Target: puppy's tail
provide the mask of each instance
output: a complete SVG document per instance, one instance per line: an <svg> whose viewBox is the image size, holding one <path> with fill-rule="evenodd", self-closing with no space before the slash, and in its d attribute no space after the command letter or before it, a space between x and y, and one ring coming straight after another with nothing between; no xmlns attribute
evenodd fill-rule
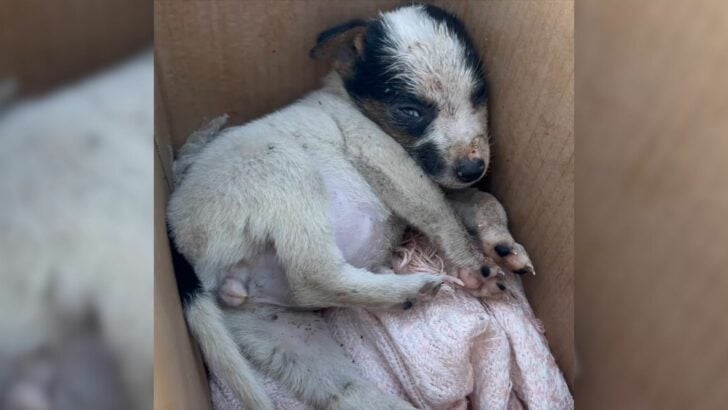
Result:
<svg viewBox="0 0 728 410"><path fill-rule="evenodd" d="M187 320L191 331L198 341L204 357L210 370L227 383L240 399L244 409L250 409L273 410L275 407L250 364L242 355L233 339L231 334L224 324L222 312L211 295L205 292L198 294L190 300L185 309Z"/></svg>
<svg viewBox="0 0 728 410"><path fill-rule="evenodd" d="M186 172L196 159L198 155L226 124L229 118L227 113L213 119L191 134L185 143L178 151L172 167L175 181L175 186L178 186Z"/></svg>
<svg viewBox="0 0 728 410"><path fill-rule="evenodd" d="M202 286L191 265L183 255L179 252L170 236L171 253L177 281L178 289L190 330L197 341L201 349L209 370L225 381L236 394L241 402L243 408L247 410L272 410L276 408L249 362L245 359L224 323L223 313L216 303L213 295L203 290Z"/></svg>

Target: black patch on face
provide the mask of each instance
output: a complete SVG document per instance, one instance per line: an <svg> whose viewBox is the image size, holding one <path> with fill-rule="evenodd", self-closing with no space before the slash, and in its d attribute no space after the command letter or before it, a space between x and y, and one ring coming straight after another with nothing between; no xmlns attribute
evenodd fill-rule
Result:
<svg viewBox="0 0 728 410"><path fill-rule="evenodd" d="M432 176L438 176L444 171L444 164L439 151L433 142L427 142L423 144L408 150L410 154L426 173Z"/></svg>
<svg viewBox="0 0 728 410"><path fill-rule="evenodd" d="M480 80L480 84L473 91L471 95L471 101L474 106L480 106L486 103L488 99L488 90L485 78L483 64L467 31L462 22L453 15L442 9L431 5L426 5L424 8L428 15L442 24L445 24L451 32L455 34L464 46L466 62L474 71Z"/></svg>
<svg viewBox="0 0 728 410"><path fill-rule="evenodd" d="M437 116L438 110L434 104L410 92L403 81L397 76L403 76L407 73L395 72L389 68L394 58L383 50L387 39L385 30L381 21L372 21L368 25L365 37L364 54L356 63L352 71L352 75L345 79L344 85L350 95L359 106L364 106L367 101L376 101L386 108L386 112L380 113L377 118L371 118L389 131L407 136L414 140L424 135L427 129ZM411 116L406 113L416 111L419 115Z"/></svg>

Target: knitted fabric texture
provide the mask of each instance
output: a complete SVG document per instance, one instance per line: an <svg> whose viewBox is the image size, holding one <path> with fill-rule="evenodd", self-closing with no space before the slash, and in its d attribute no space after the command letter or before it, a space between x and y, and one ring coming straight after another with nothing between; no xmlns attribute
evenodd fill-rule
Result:
<svg viewBox="0 0 728 410"><path fill-rule="evenodd" d="M329 329L335 339L360 369L362 375L373 382L382 390L400 396L419 409L573 409L573 400L563 377L550 352L539 321L535 317L526 298L519 278L509 274L504 280L508 289L506 297L495 300L480 300L459 289L443 287L433 300L399 312L370 312L363 309L343 308L330 309L326 314ZM403 245L395 251L392 264L396 273L403 274L426 272L444 274L444 265L432 244L422 235L409 233ZM229 387L213 374L210 380L213 405L216 410L244 410ZM260 375L278 409L295 410L311 408L293 397L273 380Z"/></svg>

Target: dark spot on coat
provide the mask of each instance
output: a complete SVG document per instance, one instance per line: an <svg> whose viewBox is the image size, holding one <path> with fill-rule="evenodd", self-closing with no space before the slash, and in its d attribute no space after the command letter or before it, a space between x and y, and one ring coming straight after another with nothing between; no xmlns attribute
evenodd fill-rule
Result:
<svg viewBox="0 0 728 410"><path fill-rule="evenodd" d="M276 320L278 319L278 315L276 314L275 314L271 316L271 320L275 321Z"/></svg>
<svg viewBox="0 0 728 410"><path fill-rule="evenodd" d="M363 56L356 60L349 75L344 78L344 84L347 91L361 109L363 113L401 143L411 142L425 134L428 128L438 115L438 108L431 102L425 100L411 92L402 79L408 74L391 69L391 64L395 57L387 51L387 31L381 21L377 20L369 23L366 32ZM406 115L407 109L416 109L420 115L416 117Z"/></svg>
<svg viewBox="0 0 728 410"><path fill-rule="evenodd" d="M408 150L409 153L426 173L431 176L438 176L444 171L444 162L435 144L431 142L427 142Z"/></svg>
<svg viewBox="0 0 728 410"><path fill-rule="evenodd" d="M403 309L406 310L407 310L413 307L413 303L411 301L407 301L403 303Z"/></svg>

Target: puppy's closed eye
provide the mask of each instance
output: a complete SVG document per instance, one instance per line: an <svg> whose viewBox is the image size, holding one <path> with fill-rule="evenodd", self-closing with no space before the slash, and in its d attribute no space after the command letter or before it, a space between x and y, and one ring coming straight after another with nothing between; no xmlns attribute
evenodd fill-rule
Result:
<svg viewBox="0 0 728 410"><path fill-rule="evenodd" d="M419 109L414 107L409 106L405 106L403 107L399 107L398 109L401 115L405 116L412 119L412 120L419 119L423 116L422 115Z"/></svg>

